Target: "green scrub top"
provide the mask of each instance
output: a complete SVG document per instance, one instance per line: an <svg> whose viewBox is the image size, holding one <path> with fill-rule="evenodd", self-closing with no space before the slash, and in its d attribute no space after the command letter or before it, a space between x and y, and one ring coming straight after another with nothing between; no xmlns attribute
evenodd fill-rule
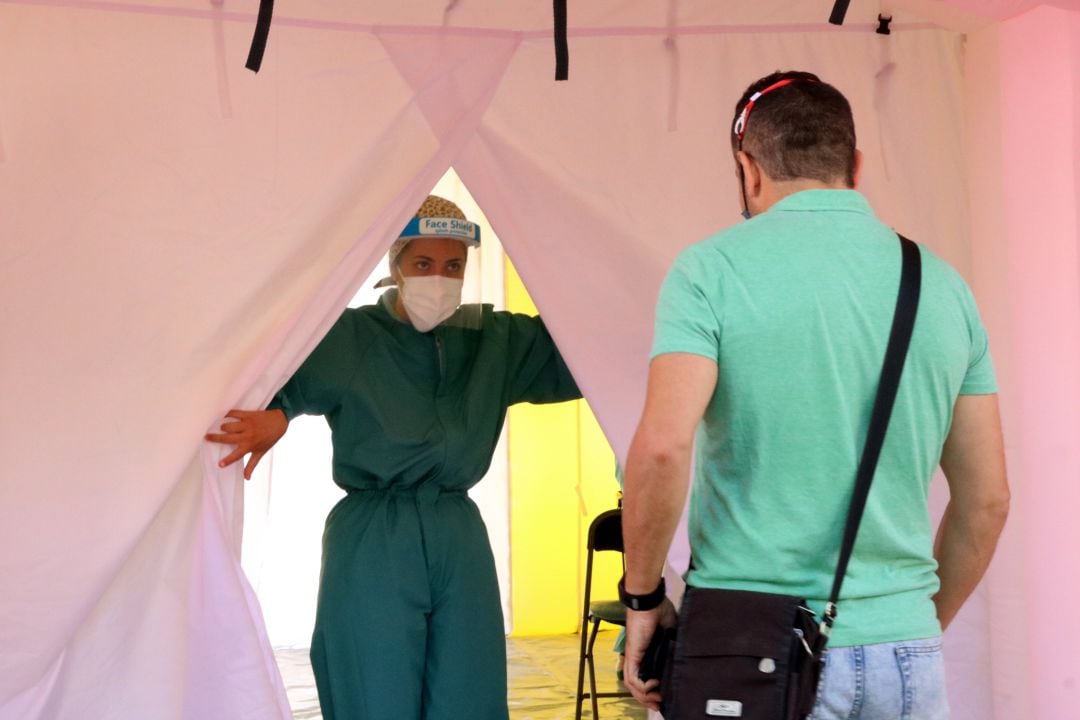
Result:
<svg viewBox="0 0 1080 720"><path fill-rule="evenodd" d="M343 488L361 490L406 487L432 482L446 489L466 489L478 482L488 469L509 405L520 402L547 403L581 398L580 391L542 321L536 317L493 310L490 305L463 305L453 316L426 334L418 331L393 311L397 289L386 291L377 305L346 310L324 339L268 406L282 409L290 420L300 414L325 415L332 431L334 481Z"/></svg>
<svg viewBox="0 0 1080 720"><path fill-rule="evenodd" d="M480 514L466 493L487 471L509 404L553 402L579 398L580 392L540 318L495 311L488 305L466 305L429 333L421 333L393 312L396 290L389 290L376 305L348 310L270 404L292 418L299 414L324 414L332 430L334 481L348 492L329 514L323 538L323 562L311 657L324 720L507 720L505 649L502 615L494 563Z"/></svg>

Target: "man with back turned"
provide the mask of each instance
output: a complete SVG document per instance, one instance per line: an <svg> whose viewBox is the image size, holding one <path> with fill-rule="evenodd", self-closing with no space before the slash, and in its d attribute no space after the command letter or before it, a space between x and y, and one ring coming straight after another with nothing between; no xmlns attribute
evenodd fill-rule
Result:
<svg viewBox="0 0 1080 720"><path fill-rule="evenodd" d="M646 404L627 462L624 520L627 596L648 596L655 590L686 497L692 449L696 438L696 478L690 504L691 588L721 588L803 596L820 616L828 593L897 296L901 255L896 233L876 219L866 199L856 191L861 162L850 105L840 92L810 73L786 72L763 77L748 88L734 109L731 140L745 221L683 250L669 272L659 295ZM890 424L843 587L813 719L948 718L940 635L985 573L1006 516L1009 503L994 373L985 332L970 290L955 270L921 246L922 286L917 318ZM638 699L655 709L664 690L637 678L639 661L657 624L674 620L670 603L646 612L628 611L627 683ZM928 509L929 482L939 464L948 480L950 499L935 541Z"/></svg>

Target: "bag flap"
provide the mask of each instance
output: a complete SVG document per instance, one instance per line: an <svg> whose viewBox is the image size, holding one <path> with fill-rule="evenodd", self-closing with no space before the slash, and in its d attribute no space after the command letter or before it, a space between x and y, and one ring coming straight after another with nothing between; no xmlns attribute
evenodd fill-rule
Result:
<svg viewBox="0 0 1080 720"><path fill-rule="evenodd" d="M679 617L679 645L677 654L683 656L742 655L761 658L768 657L779 661L788 657L790 645L793 640L796 615L805 601L797 597L747 591L688 588Z"/></svg>

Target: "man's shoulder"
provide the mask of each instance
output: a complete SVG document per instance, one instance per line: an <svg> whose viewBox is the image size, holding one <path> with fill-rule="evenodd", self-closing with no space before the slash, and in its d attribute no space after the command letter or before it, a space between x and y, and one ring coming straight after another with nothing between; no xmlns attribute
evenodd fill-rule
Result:
<svg viewBox="0 0 1080 720"><path fill-rule="evenodd" d="M950 263L939 256L925 244L920 244L922 264L924 273L932 273L938 276L944 281L959 285L966 285L966 282L960 272Z"/></svg>
<svg viewBox="0 0 1080 720"><path fill-rule="evenodd" d="M974 304L973 294L967 282L959 270L949 262L940 257L925 245L920 245L923 282L924 290L928 293L935 293L939 296L948 296L957 300L963 305Z"/></svg>
<svg viewBox="0 0 1080 720"><path fill-rule="evenodd" d="M696 259L716 259L720 257L728 257L737 255L744 251L752 249L764 239L774 235L785 219L775 213L766 212L717 231L706 236L686 247L680 253L679 258Z"/></svg>
<svg viewBox="0 0 1080 720"><path fill-rule="evenodd" d="M739 247L749 239L744 227L745 223L721 230L696 241L682 249L678 254L672 266L688 271L721 261L731 252L738 252Z"/></svg>

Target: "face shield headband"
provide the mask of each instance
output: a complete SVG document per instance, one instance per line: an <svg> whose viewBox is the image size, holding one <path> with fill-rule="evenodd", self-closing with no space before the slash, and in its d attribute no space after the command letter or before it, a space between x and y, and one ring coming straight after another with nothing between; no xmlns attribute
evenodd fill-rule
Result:
<svg viewBox="0 0 1080 720"><path fill-rule="evenodd" d="M391 266L410 240L426 237L445 237L458 240L469 246L476 247L480 246L480 228L478 224L457 218L447 217L413 217L392 245L388 253L389 262ZM396 284L392 277L384 277L373 286L379 288L392 286Z"/></svg>
<svg viewBox="0 0 1080 720"><path fill-rule="evenodd" d="M424 237L445 237L460 240L471 246L480 246L480 227L475 223L456 218L444 217L413 217L398 236L398 240L406 240Z"/></svg>
<svg viewBox="0 0 1080 720"><path fill-rule="evenodd" d="M737 119L733 127L733 133L737 139L737 151L742 151L743 141L747 126L748 119L755 104L761 97L777 89L792 84L797 78L788 78L779 81L753 94L750 98ZM743 216L746 220L750 218L744 171L741 164L739 164L740 183L743 199Z"/></svg>

